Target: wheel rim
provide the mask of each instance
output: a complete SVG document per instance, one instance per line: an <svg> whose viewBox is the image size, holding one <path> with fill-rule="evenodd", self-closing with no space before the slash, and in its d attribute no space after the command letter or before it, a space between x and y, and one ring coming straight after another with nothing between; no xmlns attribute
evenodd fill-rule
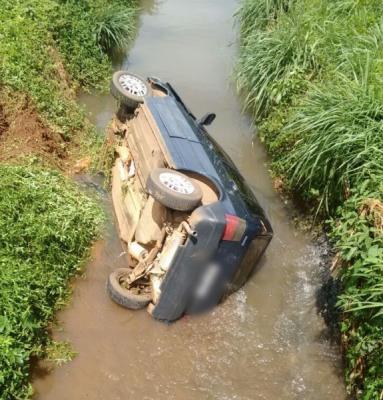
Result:
<svg viewBox="0 0 383 400"><path fill-rule="evenodd" d="M132 75L126 74L124 74L119 77L119 82L123 89L135 96L139 96L142 97L146 95L147 93L147 88L144 82L140 79Z"/></svg>
<svg viewBox="0 0 383 400"><path fill-rule="evenodd" d="M194 187L192 183L186 178L180 175L172 173L165 172L160 174L159 178L161 183L169 189L175 192L188 195L192 194L194 191Z"/></svg>

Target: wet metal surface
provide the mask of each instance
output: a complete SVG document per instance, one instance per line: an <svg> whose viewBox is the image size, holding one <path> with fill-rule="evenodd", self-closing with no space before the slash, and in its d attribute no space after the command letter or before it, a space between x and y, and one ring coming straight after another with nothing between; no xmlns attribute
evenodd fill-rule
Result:
<svg viewBox="0 0 383 400"><path fill-rule="evenodd" d="M325 338L323 321L316 313L315 292L320 282L321 254L324 250L312 244L290 224L287 209L273 189L266 165L266 157L260 143L252 141L252 130L246 117L241 115L239 102L230 84L236 49L232 15L238 6L235 0L163 0L144 2L139 35L124 66L139 74L158 76L171 82L198 117L209 111L217 112L217 119L209 130L232 157L255 191L270 218L275 234L273 241L253 278L245 287L206 316L187 317L170 326L154 321L145 311L133 312L122 309L110 301L105 290L106 277L113 269L124 265L125 259L111 219L105 239L96 246L85 277L76 281L73 299L69 307L60 313L61 328L55 334L55 338L69 340L79 355L70 363L37 376L34 385L39 400L93 400L146 399L160 400L217 399L221 400L280 399L325 400L345 399L338 349ZM110 96L83 95L80 99L102 132L117 106ZM111 210L110 199L104 194L106 207Z"/></svg>

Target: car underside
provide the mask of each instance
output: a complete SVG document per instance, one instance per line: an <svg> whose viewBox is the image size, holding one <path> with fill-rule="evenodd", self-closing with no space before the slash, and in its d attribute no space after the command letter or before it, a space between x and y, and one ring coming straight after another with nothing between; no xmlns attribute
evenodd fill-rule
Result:
<svg viewBox="0 0 383 400"><path fill-rule="evenodd" d="M271 239L272 230L259 205L255 203L256 215L244 214L252 200L252 194L238 196L237 192L245 190L231 183L230 168L237 174L234 166L230 165L223 171L220 154L216 156L212 142L205 142L203 123L198 122L182 102L171 86L153 78L139 82L137 76L120 72L115 74L112 83L112 92L119 101L120 108L111 126L110 135L116 157L112 172L112 197L120 234L129 257L127 267L113 272L108 281L108 291L113 300L126 308L136 309L148 306L148 310L155 318L166 321L176 320L184 314L203 311L215 305L226 295L244 283L253 270L254 262L247 273L238 274L239 266L250 244L261 238L262 244L253 250L259 259Z"/></svg>

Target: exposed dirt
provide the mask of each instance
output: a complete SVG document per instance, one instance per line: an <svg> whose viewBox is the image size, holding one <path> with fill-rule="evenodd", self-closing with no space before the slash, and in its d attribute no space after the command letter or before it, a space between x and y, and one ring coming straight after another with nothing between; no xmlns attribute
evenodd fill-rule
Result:
<svg viewBox="0 0 383 400"><path fill-rule="evenodd" d="M3 135L3 133L7 131L9 126L9 125L5 116L3 107L2 107L0 103L0 139Z"/></svg>
<svg viewBox="0 0 383 400"><path fill-rule="evenodd" d="M378 199L369 198L364 201L361 208L360 213L363 216L369 216L374 222L374 226L381 232L383 232L383 203Z"/></svg>
<svg viewBox="0 0 383 400"><path fill-rule="evenodd" d="M4 106L0 104L0 162L11 162L20 161L20 158L36 156L42 159L42 161L62 168L67 158L67 145L59 134L55 133L45 126L35 110L25 101L21 108L14 112L7 113Z"/></svg>
<svg viewBox="0 0 383 400"><path fill-rule="evenodd" d="M87 151L83 146L81 132L77 132L69 141L42 119L33 102L26 94L14 92L8 87L0 85L0 163L21 163L28 159L36 159L44 165L57 168L70 174L85 171L90 165L92 160L88 154L85 158ZM62 58L54 47L48 49L54 65L52 79L56 80L60 87L62 96L68 99L76 99L77 85L71 79L65 68Z"/></svg>
<svg viewBox="0 0 383 400"><path fill-rule="evenodd" d="M38 158L42 163L66 170L68 165L72 163L69 159L69 147L74 145L65 141L59 133L55 132L51 129L43 122L35 108L26 96L18 94L12 94L12 96L4 89L0 89L0 162L12 163L19 162L26 158Z"/></svg>

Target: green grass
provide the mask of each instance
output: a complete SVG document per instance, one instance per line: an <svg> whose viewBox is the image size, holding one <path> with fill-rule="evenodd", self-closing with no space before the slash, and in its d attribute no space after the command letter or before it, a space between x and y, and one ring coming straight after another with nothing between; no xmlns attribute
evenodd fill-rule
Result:
<svg viewBox="0 0 383 400"><path fill-rule="evenodd" d="M135 19L136 10L133 8L127 10L126 5L113 4L105 7L105 6L98 10L96 16L96 25L95 29L96 35L96 39L100 47L104 52L109 53L115 50L120 51L125 49L127 45L127 38L131 39L135 32L135 26L130 22Z"/></svg>
<svg viewBox="0 0 383 400"><path fill-rule="evenodd" d="M368 399L380 399L383 391L383 267L383 204L380 200L383 190L382 179L374 179L361 186L356 193L351 196L340 209L336 219L332 221L332 228L331 236L339 251L341 261L338 273L342 283L343 291L339 296L338 305L344 312L341 327L343 344L347 350L345 355L346 359L348 390L359 398ZM368 183L372 187L365 187Z"/></svg>
<svg viewBox="0 0 383 400"><path fill-rule="evenodd" d="M348 197L350 189L360 186L373 173L383 176L383 103L379 93L374 93L374 89L355 79L351 80L342 75L338 74L338 81L331 80L322 85L317 84L310 91L303 104L296 107L294 115L287 125L283 128L288 132L299 132L300 137L295 143L294 150L282 158L281 164L285 172L289 177L290 185L297 190L302 189L309 192L309 196L317 196L319 209L323 206L328 213L333 213L337 207Z"/></svg>
<svg viewBox="0 0 383 400"><path fill-rule="evenodd" d="M84 115L72 96L67 96L63 90L63 85L75 90L79 87L106 89L111 73L111 63L106 50L110 51L115 46L121 47L133 38L136 22L136 2L117 0L106 2L102 0L67 1L51 0L18 0L12 1L0 0L0 86L5 86L14 91L28 94L47 124L68 139L89 127L84 121ZM62 68L68 72L68 82L63 82Z"/></svg>
<svg viewBox="0 0 383 400"><path fill-rule="evenodd" d="M339 274L342 289L338 305L343 312L342 333L346 362L346 376L349 392L361 399L380 399L383 395L383 318L383 253L382 232L375 224L376 217L364 209L374 199L380 205L383 199L383 98L382 80L383 66L383 3L379 0L295 0L288 1L245 0L237 15L240 25L240 56L235 73L239 93L243 96L244 107L253 117L259 128L260 136L271 156L273 173L282 178L286 189L305 202L317 219L332 216L327 228L341 259Z"/></svg>
<svg viewBox="0 0 383 400"><path fill-rule="evenodd" d="M30 167L14 167L2 165L0 169L0 262L0 399L5 400L27 398L31 393L31 388L28 382L31 356L44 356L44 347L49 341L48 323L52 320L55 310L65 301L68 290L68 279L81 269L90 244L96 237L101 221L101 211L97 203L84 195L60 174Z"/></svg>
<svg viewBox="0 0 383 400"><path fill-rule="evenodd" d="M254 26L259 29L264 28L269 24L273 24L281 13L288 11L289 7L294 2L291 0L265 0L256 2L252 0L244 0L240 11L238 14L241 20L241 39L245 41L249 38L254 31Z"/></svg>
<svg viewBox="0 0 383 400"><path fill-rule="evenodd" d="M297 20L288 16L283 16L285 24L272 35L268 31L256 30L249 36L242 46L242 52L237 71L237 83L238 91L245 94L245 107L251 111L256 121L266 116L274 106L290 100L292 95L303 90L306 85L305 77L309 74L313 75L317 73L318 65L315 55L315 44L309 42L305 27L299 24Z"/></svg>
<svg viewBox="0 0 383 400"><path fill-rule="evenodd" d="M58 47L66 62L68 70L76 82L87 88L93 87L104 89L110 78L111 69L109 55L114 50L120 50L126 47L134 37L136 30L137 0L113 0L108 2L104 0L89 0L83 1L69 0L63 3L58 1L59 6L55 11L55 21L51 30Z"/></svg>
<svg viewBox="0 0 383 400"><path fill-rule="evenodd" d="M78 189L58 172L34 167L26 161L25 166L0 166L0 400L29 399L33 391L29 382L31 362L36 356L63 362L74 355L66 344L54 343L49 337L49 327L56 311L67 300L69 280L81 269L93 240L97 237L102 219L102 212L97 202L80 193ZM135 31L137 2L133 0L13 0L0 0L0 93L4 93L0 103L14 114L18 112L18 98L28 98L22 104L37 112L45 125L62 136L66 143L81 143L87 153L97 141L95 131L76 102L75 95L78 88L106 89L111 73L110 53L126 46L133 37Z"/></svg>

